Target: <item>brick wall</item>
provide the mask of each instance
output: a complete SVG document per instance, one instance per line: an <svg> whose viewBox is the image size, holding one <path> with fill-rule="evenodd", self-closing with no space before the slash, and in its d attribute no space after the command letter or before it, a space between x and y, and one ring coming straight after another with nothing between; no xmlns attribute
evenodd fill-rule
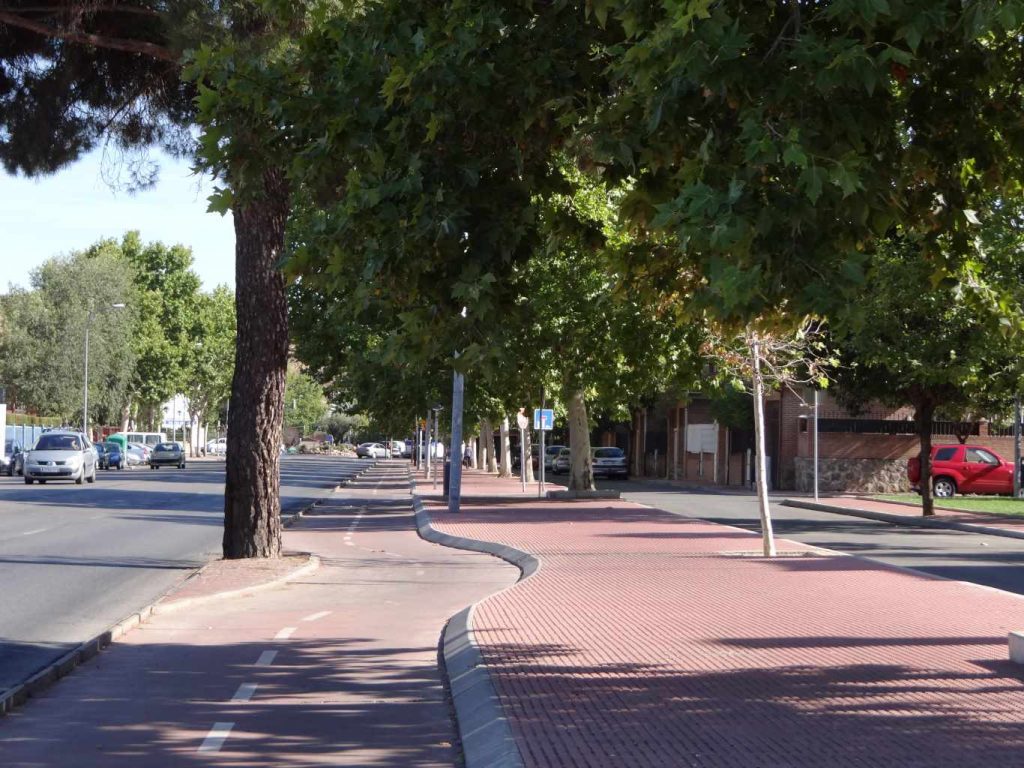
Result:
<svg viewBox="0 0 1024 768"><path fill-rule="evenodd" d="M819 438L819 458L872 459L905 459L918 454L920 445L918 435L855 434L851 433L820 433ZM1013 459L1013 437L974 436L967 440L968 444L989 447L1008 460ZM814 454L809 431L799 444L799 457L810 457ZM957 442L953 436L933 436L933 444L953 444Z"/></svg>

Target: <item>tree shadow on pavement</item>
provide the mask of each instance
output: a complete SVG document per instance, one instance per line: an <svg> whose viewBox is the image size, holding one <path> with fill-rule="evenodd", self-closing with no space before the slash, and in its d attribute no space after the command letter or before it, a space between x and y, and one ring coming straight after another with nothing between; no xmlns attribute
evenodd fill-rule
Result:
<svg viewBox="0 0 1024 768"><path fill-rule="evenodd" d="M212 764L253 767L320 764L370 766L452 766L458 762L457 740L436 661L437 647L374 647L368 638L343 640L221 645L118 644L0 722L0 750L5 768L143 766L208 766ZM198 750L215 723L232 723L230 735L216 755ZM249 701L231 701L245 682L257 686ZM279 652L271 666L254 666L261 653L272 648Z"/></svg>
<svg viewBox="0 0 1024 768"><path fill-rule="evenodd" d="M1019 764L1024 748L1024 699L1020 673L1010 674L1002 665L972 673L912 668L895 664L798 665L766 668L680 670L669 666L633 664L574 665L565 648L486 645L483 653L528 767L551 765L549 754L572 755L573 765L673 766L787 768L858 768L862 766L899 766L903 768L961 768ZM710 656L705 666L719 666ZM734 647L746 647L741 639Z"/></svg>

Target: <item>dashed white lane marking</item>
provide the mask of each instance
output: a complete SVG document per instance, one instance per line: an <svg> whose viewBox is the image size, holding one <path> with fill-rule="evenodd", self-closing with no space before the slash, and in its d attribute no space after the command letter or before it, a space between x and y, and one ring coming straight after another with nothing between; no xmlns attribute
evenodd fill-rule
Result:
<svg viewBox="0 0 1024 768"><path fill-rule="evenodd" d="M198 749L199 753L214 753L219 751L233 728L234 723L228 722L217 722L212 728Z"/></svg>
<svg viewBox="0 0 1024 768"><path fill-rule="evenodd" d="M256 683L242 683L230 701L235 702L246 702L250 700L254 694L258 686Z"/></svg>
<svg viewBox="0 0 1024 768"><path fill-rule="evenodd" d="M354 546L354 543L351 541L344 541L344 544L348 546Z"/></svg>
<svg viewBox="0 0 1024 768"><path fill-rule="evenodd" d="M26 536L35 535L52 530L48 528L40 528L42 529L37 529L24 532L19 535Z"/></svg>
<svg viewBox="0 0 1024 768"><path fill-rule="evenodd" d="M415 574L421 576L425 574L425 571L423 570L417 570Z"/></svg>
<svg viewBox="0 0 1024 768"><path fill-rule="evenodd" d="M255 666L263 667L272 666L278 652L275 650L269 650L267 651L263 651L255 663Z"/></svg>
<svg viewBox="0 0 1024 768"><path fill-rule="evenodd" d="M331 614L331 611L326 610L304 617L301 621L309 622L316 621L327 616Z"/></svg>
<svg viewBox="0 0 1024 768"><path fill-rule="evenodd" d="M290 638L297 629L296 627L285 627L278 632L275 636L274 640L282 640Z"/></svg>

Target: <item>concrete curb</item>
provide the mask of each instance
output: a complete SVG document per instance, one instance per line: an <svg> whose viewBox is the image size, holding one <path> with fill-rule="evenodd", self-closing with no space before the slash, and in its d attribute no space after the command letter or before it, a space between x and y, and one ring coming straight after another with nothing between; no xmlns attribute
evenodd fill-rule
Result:
<svg viewBox="0 0 1024 768"><path fill-rule="evenodd" d="M443 648L447 676L455 708L466 768L523 768L523 760L472 631L474 604L456 614L444 629ZM518 583L539 571L540 562L535 556L508 546L450 535L434 529L421 498L413 495L413 505L418 533L425 540L448 547L490 554L517 566L522 571Z"/></svg>
<svg viewBox="0 0 1024 768"><path fill-rule="evenodd" d="M945 529L1018 539L1024 539L1024 532L977 524L946 520L940 518L910 517L854 508L849 508L791 499L786 499L781 502L781 506L786 506L870 519L902 526Z"/></svg>
<svg viewBox="0 0 1024 768"><path fill-rule="evenodd" d="M157 613L165 613L217 599L260 591L314 571L319 567L320 559L310 555L311 561L285 576L263 585L177 601L160 606L161 601L184 583L198 574L210 564L203 565L151 603L132 613L106 630L83 642L18 685L0 692L0 717L4 716L33 696L39 693L70 673L78 666L93 658L103 650ZM282 525L286 527L294 523L315 506L323 502L319 499L289 515L287 520L282 515ZM338 489L336 485L328 494Z"/></svg>

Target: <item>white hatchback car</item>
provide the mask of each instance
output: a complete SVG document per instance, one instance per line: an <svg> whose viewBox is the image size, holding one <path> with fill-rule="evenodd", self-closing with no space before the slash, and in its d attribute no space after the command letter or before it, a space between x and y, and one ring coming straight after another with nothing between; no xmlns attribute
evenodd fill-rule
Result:
<svg viewBox="0 0 1024 768"><path fill-rule="evenodd" d="M29 485L38 480L41 485L48 480L73 480L78 484L95 482L97 458L92 445L83 433L67 431L50 431L41 435L32 450L26 453L24 464L24 482Z"/></svg>
<svg viewBox="0 0 1024 768"><path fill-rule="evenodd" d="M205 451L207 455L220 456L226 455L226 437L222 437L208 442L205 447Z"/></svg>

